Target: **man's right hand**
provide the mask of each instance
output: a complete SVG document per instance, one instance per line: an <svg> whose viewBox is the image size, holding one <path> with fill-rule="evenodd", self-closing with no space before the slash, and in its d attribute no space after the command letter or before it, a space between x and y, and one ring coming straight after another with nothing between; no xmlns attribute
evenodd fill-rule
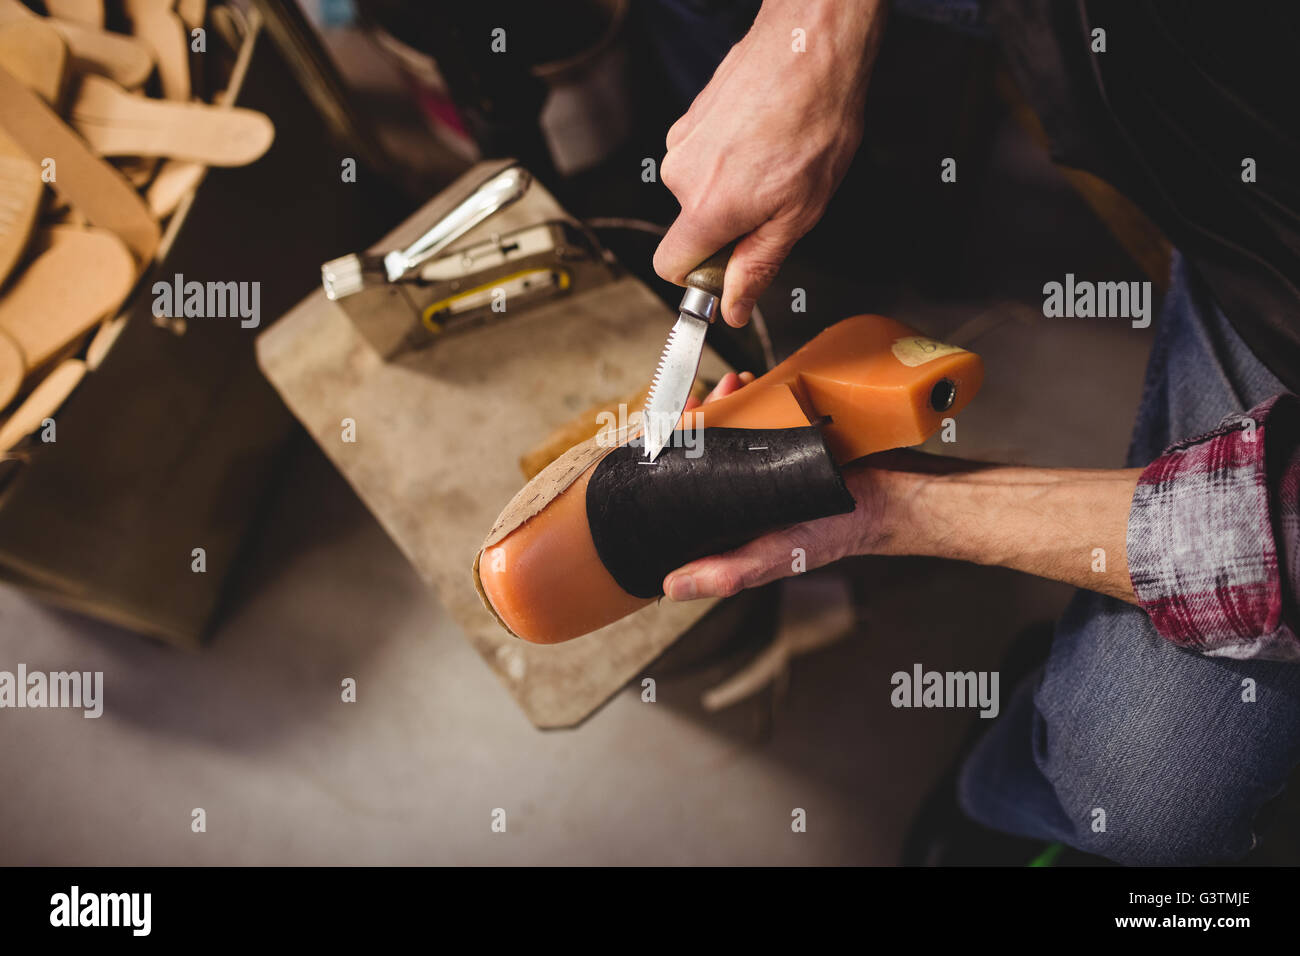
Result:
<svg viewBox="0 0 1300 956"><path fill-rule="evenodd" d="M860 143L866 88L884 17L883 0L765 0L751 30L728 54L685 115L670 128L660 174L683 209L658 247L653 262L658 275L680 285L689 271L733 239L741 238L725 274L722 317L735 328L745 325L759 295L768 287L796 241L818 222Z"/></svg>

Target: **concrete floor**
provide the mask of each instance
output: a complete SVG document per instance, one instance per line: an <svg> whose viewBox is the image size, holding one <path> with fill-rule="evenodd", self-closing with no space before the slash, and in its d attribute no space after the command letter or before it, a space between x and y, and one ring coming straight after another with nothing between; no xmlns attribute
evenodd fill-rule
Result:
<svg viewBox="0 0 1300 956"><path fill-rule="evenodd" d="M857 561L847 568L859 600L851 636L794 662L784 694L765 693L717 714L702 708L700 695L739 665L735 655L681 670L652 669L658 701L643 704L638 681L575 731L541 733L533 729L349 488L314 447L301 438L245 559L224 621L202 654L180 653L0 588L0 668L103 670L107 706L99 721L71 711L9 710L0 715L0 765L8 770L0 810L0 864L893 864L910 819L976 719L971 711L893 709L889 676L899 669L996 669L1011 638L1026 625L1054 617L1069 589L1005 572L931 561ZM945 299L853 287L857 279L841 277L837 293L847 311L885 310L931 334L951 335L978 314L997 318L969 344L988 364L985 391L963 415L951 454L1052 465L1121 465L1152 334L1102 320L1046 320L1030 290L1092 262L1109 278L1137 278L1078 200L1012 126L999 139L964 266L976 279ZM340 702L343 678L357 679L358 703ZM791 832L792 809L807 810L807 833ZM191 833L192 809L206 811L207 832ZM1009 200L1026 211L1015 224L1000 214ZM506 810L506 833L491 831L496 808Z"/></svg>

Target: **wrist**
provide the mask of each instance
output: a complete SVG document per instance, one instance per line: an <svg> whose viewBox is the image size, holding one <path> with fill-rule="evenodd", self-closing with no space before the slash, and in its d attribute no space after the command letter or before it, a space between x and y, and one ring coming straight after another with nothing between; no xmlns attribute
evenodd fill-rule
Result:
<svg viewBox="0 0 1300 956"><path fill-rule="evenodd" d="M771 31L772 41L788 47L795 42L795 30L803 30L803 55L831 70L837 80L847 81L846 87L864 95L886 20L887 4L882 0L764 0L754 22L754 30Z"/></svg>
<svg viewBox="0 0 1300 956"><path fill-rule="evenodd" d="M914 499L921 489L918 479L924 476L905 471L893 471L879 467L857 466L846 470L845 479L857 506L859 529L856 554L897 556L920 554L922 524L908 514L913 510Z"/></svg>
<svg viewBox="0 0 1300 956"><path fill-rule="evenodd" d="M1008 470L1000 466L902 449L873 456L864 464L850 470L850 489L863 502L863 553L898 556L932 556L995 565L1009 560L999 542L997 513L1002 504L998 476Z"/></svg>
<svg viewBox="0 0 1300 956"><path fill-rule="evenodd" d="M855 37L863 37L871 32L873 22L883 17L887 6L884 0L763 0L759 11L755 18L755 24L774 25L777 21L791 28L802 26L806 30L825 27L833 29L840 35L846 33Z"/></svg>

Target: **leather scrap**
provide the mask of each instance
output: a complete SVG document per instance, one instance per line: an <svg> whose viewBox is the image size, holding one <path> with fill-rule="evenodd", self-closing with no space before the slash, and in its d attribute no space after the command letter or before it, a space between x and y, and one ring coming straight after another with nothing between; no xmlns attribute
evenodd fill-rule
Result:
<svg viewBox="0 0 1300 956"><path fill-rule="evenodd" d="M586 496L587 516L597 553L618 584L631 595L647 599L662 595L662 580L671 571L694 559L730 550L775 529L853 510L855 505L818 426L771 429L705 428L695 458L684 445L670 444L652 464L646 461L641 436L609 452L598 464L589 481Z"/></svg>

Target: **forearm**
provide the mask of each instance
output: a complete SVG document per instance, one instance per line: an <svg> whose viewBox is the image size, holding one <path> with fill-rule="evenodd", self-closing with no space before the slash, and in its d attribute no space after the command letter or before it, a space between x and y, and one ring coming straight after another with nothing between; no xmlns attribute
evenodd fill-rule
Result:
<svg viewBox="0 0 1300 956"><path fill-rule="evenodd" d="M987 465L903 454L883 467L853 468L847 477L857 499L875 502L864 530L864 553L935 556L1009 568L1136 602L1128 571L1126 540L1129 512L1140 469L1058 469Z"/></svg>

